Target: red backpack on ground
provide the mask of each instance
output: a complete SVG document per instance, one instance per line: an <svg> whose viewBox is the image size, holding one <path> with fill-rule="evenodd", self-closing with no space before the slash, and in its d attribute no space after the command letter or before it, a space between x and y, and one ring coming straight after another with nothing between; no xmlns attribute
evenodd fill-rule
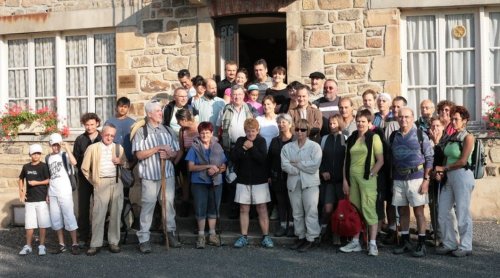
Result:
<svg viewBox="0 0 500 278"><path fill-rule="evenodd" d="M355 206L350 202L348 196L344 199L340 200L335 211L331 216L331 227L333 233L342 237L351 237L361 232L362 226L362 221L360 215L357 210Z"/></svg>

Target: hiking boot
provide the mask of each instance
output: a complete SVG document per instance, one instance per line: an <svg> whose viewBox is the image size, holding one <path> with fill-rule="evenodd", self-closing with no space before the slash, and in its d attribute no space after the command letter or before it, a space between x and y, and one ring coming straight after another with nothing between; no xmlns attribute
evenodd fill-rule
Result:
<svg viewBox="0 0 500 278"><path fill-rule="evenodd" d="M261 243L262 246L266 248L273 248L274 246L272 239L267 235L265 235L262 240Z"/></svg>
<svg viewBox="0 0 500 278"><path fill-rule="evenodd" d="M239 237L234 244L234 247L237 248L241 248L246 246L247 244L248 246L248 241L247 237L246 237L242 235L242 236Z"/></svg>
<svg viewBox="0 0 500 278"><path fill-rule="evenodd" d="M299 252L302 253L309 251L317 246L318 246L317 240L318 241L319 241L318 239L316 240L311 242L306 240L306 242L296 250Z"/></svg>
<svg viewBox="0 0 500 278"><path fill-rule="evenodd" d="M80 255L80 249L78 244L74 244L76 245L72 245L71 248L71 254L74 255Z"/></svg>
<svg viewBox="0 0 500 278"><path fill-rule="evenodd" d="M386 245L393 245L397 244L397 232L393 230L389 229L385 237L382 241L383 244Z"/></svg>
<svg viewBox="0 0 500 278"><path fill-rule="evenodd" d="M19 253L19 255L24 256L29 254L32 253L32 248L30 246L26 245L25 245Z"/></svg>
<svg viewBox="0 0 500 278"><path fill-rule="evenodd" d="M109 244L109 248L108 246L110 252L113 253L119 253L121 252L121 248L118 245L114 244Z"/></svg>
<svg viewBox="0 0 500 278"><path fill-rule="evenodd" d="M294 230L294 226L290 226L287 228L287 232L286 236L289 237L294 237L296 236Z"/></svg>
<svg viewBox="0 0 500 278"><path fill-rule="evenodd" d="M275 237L282 237L286 235L287 233L287 229L285 227L281 226L280 226L276 232L274 234Z"/></svg>
<svg viewBox="0 0 500 278"><path fill-rule="evenodd" d="M204 235L198 235L198 238L197 239L195 248L198 249L204 249L205 247L205 242L206 240Z"/></svg>
<svg viewBox="0 0 500 278"><path fill-rule="evenodd" d="M359 241L352 241L345 245L345 246L340 248L339 250L342 252L347 253L354 252L358 252L362 250L362 248L359 242Z"/></svg>
<svg viewBox="0 0 500 278"><path fill-rule="evenodd" d="M151 250L151 245L149 241L145 241L147 242L140 243L139 246L140 252L144 254L151 253L152 249Z"/></svg>
<svg viewBox="0 0 500 278"><path fill-rule="evenodd" d="M435 253L436 251L436 254L442 255L446 255L451 253L457 250L458 249L452 249L445 246L441 246L441 247L436 248Z"/></svg>
<svg viewBox="0 0 500 278"><path fill-rule="evenodd" d="M368 255L371 256L378 256L378 250L377 245L373 244L370 243L368 249Z"/></svg>
<svg viewBox="0 0 500 278"><path fill-rule="evenodd" d="M182 243L178 241L177 236L176 237L175 232L172 231L167 233L168 239L169 247L176 248L180 248L182 245Z"/></svg>
<svg viewBox="0 0 500 278"><path fill-rule="evenodd" d="M460 257L471 256L472 254L472 250L468 250L459 249L455 250L451 252L452 256L456 257Z"/></svg>
<svg viewBox="0 0 500 278"><path fill-rule="evenodd" d="M100 250L100 248L96 247L91 247L87 250L86 255L89 256L93 256L97 254Z"/></svg>
<svg viewBox="0 0 500 278"><path fill-rule="evenodd" d="M409 241L405 240L404 240L401 245L393 250L393 254L400 255L398 254L403 254L403 253L412 251L413 250L413 246L412 245Z"/></svg>
<svg viewBox="0 0 500 278"><path fill-rule="evenodd" d="M39 245L38 248L38 255L41 256L45 256L46 254L46 249L45 245Z"/></svg>
<svg viewBox="0 0 500 278"><path fill-rule="evenodd" d="M295 250L299 249L302 245L306 244L307 240L304 238L302 239L296 239L293 245L291 246L290 247L291 250Z"/></svg>
<svg viewBox="0 0 500 278"><path fill-rule="evenodd" d="M210 234L208 238L208 244L212 246L217 246L217 247L221 246L221 242L219 236L218 236L215 234Z"/></svg>
<svg viewBox="0 0 500 278"><path fill-rule="evenodd" d="M426 256L426 248L425 243L418 243L418 244L414 251L413 249L412 256L415 257L422 257Z"/></svg>

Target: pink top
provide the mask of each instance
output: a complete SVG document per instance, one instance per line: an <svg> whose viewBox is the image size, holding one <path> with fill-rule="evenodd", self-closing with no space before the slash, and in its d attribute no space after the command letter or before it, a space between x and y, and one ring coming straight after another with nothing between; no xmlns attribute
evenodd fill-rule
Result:
<svg viewBox="0 0 500 278"><path fill-rule="evenodd" d="M246 103L249 104L257 110L259 115L263 115L263 109L262 104L259 103L255 101L251 100L247 100Z"/></svg>
<svg viewBox="0 0 500 278"><path fill-rule="evenodd" d="M193 141L193 139L199 135L198 131L196 129L194 130L183 129L183 146L185 150L189 149L192 145Z"/></svg>

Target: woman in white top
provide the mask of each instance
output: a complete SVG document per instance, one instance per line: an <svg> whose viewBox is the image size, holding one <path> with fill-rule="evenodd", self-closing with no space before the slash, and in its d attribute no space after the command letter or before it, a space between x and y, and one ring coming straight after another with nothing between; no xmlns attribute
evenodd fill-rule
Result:
<svg viewBox="0 0 500 278"><path fill-rule="evenodd" d="M260 135L265 138L266 142L267 149L268 149L272 139L278 135L279 131L276 120L277 114L276 116L275 111L276 103L273 96L268 95L263 98L262 103L263 108L264 112L264 115L259 116L256 118L259 124L260 128Z"/></svg>

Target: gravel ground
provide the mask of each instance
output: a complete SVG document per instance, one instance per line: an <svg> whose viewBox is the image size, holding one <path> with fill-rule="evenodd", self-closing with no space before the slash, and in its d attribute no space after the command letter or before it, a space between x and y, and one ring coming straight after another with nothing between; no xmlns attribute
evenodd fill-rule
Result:
<svg viewBox="0 0 500 278"><path fill-rule="evenodd" d="M163 246L153 244L153 253L146 255L139 254L136 244L123 245L121 254L112 254L105 249L93 257L82 255L74 256L69 253L40 257L33 254L23 257L17 255L24 243L24 231L20 228L0 230L0 277L87 277L91 276L104 277L195 277L203 276L214 277L320 277L332 276L357 277L499 277L500 269L500 224L493 222L476 222L474 228L474 255L466 258L457 258L435 255L433 248L429 247L427 257L419 259L413 258L407 254L399 256L392 255L389 248L379 248L379 257L368 257L365 252L350 254L342 254L331 246L325 246L307 253L299 253L289 250L284 246L278 246L270 250L254 246L250 246L239 250L226 246L220 248L208 247L204 250L196 250L192 244L179 249L165 250ZM51 234L49 240L53 242L54 238Z"/></svg>

